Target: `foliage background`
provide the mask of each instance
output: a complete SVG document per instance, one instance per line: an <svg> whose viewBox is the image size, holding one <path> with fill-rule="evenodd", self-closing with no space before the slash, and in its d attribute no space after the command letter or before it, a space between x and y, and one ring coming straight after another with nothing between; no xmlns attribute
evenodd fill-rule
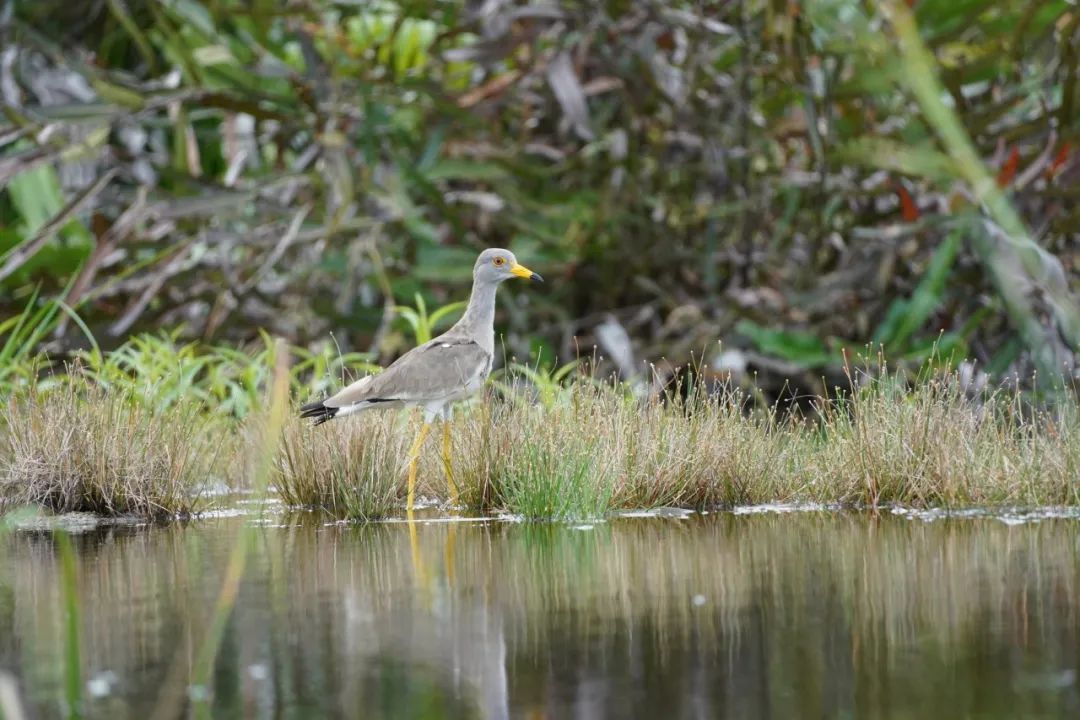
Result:
<svg viewBox="0 0 1080 720"><path fill-rule="evenodd" d="M660 378L695 357L778 390L790 378L798 389L817 389L841 376L845 350L880 342L892 362L920 363L932 355L976 361L965 375L973 382L1074 367L1080 332L1075 292L1080 278L1077 89L1080 13L1068 0L930 0L872 3L844 0L509 2L273 0L3 0L0 11L0 319L40 310L58 298L76 312L52 312L47 334L20 337L20 347L62 355L91 341L109 348L136 334L169 330L170 337L236 345L258 341L260 328L300 344L384 363L413 343L417 323L395 309L398 305L437 307L464 297L475 252L486 246L508 246L549 280L541 292L512 287L500 304L508 355L564 361L599 348L626 377L644 374L643 360L658 364Z"/></svg>

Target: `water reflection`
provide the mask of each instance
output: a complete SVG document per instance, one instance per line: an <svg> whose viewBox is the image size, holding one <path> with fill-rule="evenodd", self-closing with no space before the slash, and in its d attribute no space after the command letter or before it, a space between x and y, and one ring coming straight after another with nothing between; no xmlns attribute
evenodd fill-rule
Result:
<svg viewBox="0 0 1080 720"><path fill-rule="evenodd" d="M590 528L493 522L416 524L411 538L407 523L352 526L307 522L262 527L214 675L213 708L215 717L735 717L1080 717L1080 524L1069 519L1013 527L992 519L930 522L831 513L616 520ZM83 677L89 681L88 716L107 718L173 717L186 715L189 677L239 522L235 517L156 529L117 528L77 537L82 608ZM16 534L0 549L0 668L14 672L35 716L54 717L61 713L63 633L55 546L49 535Z"/></svg>

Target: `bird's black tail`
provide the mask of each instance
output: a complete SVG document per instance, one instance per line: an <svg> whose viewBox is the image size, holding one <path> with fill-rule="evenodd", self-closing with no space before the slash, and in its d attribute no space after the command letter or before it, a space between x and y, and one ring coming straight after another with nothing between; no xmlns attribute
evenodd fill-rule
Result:
<svg viewBox="0 0 1080 720"><path fill-rule="evenodd" d="M300 415L301 418L314 418L313 426L317 426L334 418L338 412L338 408L334 407L327 407L322 400L302 405Z"/></svg>

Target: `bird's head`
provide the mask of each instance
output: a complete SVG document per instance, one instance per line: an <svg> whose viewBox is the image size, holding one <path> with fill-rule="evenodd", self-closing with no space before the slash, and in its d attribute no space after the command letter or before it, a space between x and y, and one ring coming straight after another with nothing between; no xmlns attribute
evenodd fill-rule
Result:
<svg viewBox="0 0 1080 720"><path fill-rule="evenodd" d="M497 248L491 248L482 252L479 256L474 267L474 277L477 281L497 283L515 277L528 279L539 282L544 280L541 276L518 263L514 255L508 250Z"/></svg>

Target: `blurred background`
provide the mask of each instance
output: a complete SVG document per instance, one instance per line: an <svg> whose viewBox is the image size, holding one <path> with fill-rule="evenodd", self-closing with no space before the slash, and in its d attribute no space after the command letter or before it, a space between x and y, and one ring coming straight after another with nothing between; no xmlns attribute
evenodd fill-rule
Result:
<svg viewBox="0 0 1080 720"><path fill-rule="evenodd" d="M23 316L57 298L68 306L32 344L58 358L93 341L108 349L144 332L207 344L250 345L263 329L304 347L327 346L384 364L413 344L418 320L467 295L474 255L487 246L506 246L549 281L540 289L511 284L501 293L499 322L509 355L544 367L596 352L624 376L667 376L695 358L777 394L784 388L815 391L842 379L845 354L881 347L893 366L971 360L965 371L973 383L1073 370L1080 343L1080 202L1078 138L1080 10L1069 0L907 0L891 2L765 0L554 2L403 0L0 0L0 320Z"/></svg>

